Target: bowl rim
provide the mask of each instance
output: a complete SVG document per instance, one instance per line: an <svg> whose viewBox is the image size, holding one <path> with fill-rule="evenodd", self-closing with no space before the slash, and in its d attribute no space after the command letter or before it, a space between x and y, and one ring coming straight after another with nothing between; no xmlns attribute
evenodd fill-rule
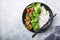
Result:
<svg viewBox="0 0 60 40"><path fill-rule="evenodd" d="M22 21L24 26L25 26L24 23L23 19L24 17L23 18L24 14L25 9L26 11L27 6L28 6L34 3L41 3L43 5L47 6L49 11L50 16L49 14L50 18L52 17L50 15L54 16L53 15L53 13L49 6L47 4L40 2L34 2L32 3L31 3L25 7L25 8L22 14ZM53 21L53 19L50 24L45 28L42 30L43 31L39 33L45 32L48 28L49 30L49 28L51 25ZM30 30L25 27L25 28L31 32L35 33L37 31L34 32ZM50 14L50 12L51 12L51 13Z"/></svg>

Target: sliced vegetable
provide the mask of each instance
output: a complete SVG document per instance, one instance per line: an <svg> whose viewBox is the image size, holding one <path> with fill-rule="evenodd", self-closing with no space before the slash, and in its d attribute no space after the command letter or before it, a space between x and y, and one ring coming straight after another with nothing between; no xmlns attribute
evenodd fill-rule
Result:
<svg viewBox="0 0 60 40"><path fill-rule="evenodd" d="M40 15L34 11L33 13L32 13L34 17L38 17Z"/></svg>
<svg viewBox="0 0 60 40"><path fill-rule="evenodd" d="M36 13L40 14L41 10L40 5L42 3L36 3L35 10Z"/></svg>
<svg viewBox="0 0 60 40"><path fill-rule="evenodd" d="M33 27L34 29L33 30L35 31L39 29L39 25L37 24Z"/></svg>

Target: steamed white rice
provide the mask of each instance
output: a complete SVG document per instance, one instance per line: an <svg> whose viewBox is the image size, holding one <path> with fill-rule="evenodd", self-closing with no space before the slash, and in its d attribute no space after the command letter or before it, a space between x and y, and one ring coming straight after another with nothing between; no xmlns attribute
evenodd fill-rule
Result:
<svg viewBox="0 0 60 40"><path fill-rule="evenodd" d="M44 9L44 6L41 7L41 12L39 18L39 26L40 28L48 21L50 17L49 16L49 11L46 11L45 7Z"/></svg>

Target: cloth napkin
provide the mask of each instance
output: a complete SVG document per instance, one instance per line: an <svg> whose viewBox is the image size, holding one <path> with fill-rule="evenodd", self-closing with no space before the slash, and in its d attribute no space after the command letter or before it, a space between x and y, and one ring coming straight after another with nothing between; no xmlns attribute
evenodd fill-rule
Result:
<svg viewBox="0 0 60 40"><path fill-rule="evenodd" d="M56 26L55 28L55 32L48 36L45 40L60 40L60 26Z"/></svg>

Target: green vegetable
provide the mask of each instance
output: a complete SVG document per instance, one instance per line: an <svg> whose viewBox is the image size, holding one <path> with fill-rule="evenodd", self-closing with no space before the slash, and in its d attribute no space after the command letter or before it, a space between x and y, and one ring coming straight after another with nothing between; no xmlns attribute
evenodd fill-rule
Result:
<svg viewBox="0 0 60 40"><path fill-rule="evenodd" d="M34 26L35 24L34 20L31 20L31 25Z"/></svg>
<svg viewBox="0 0 60 40"><path fill-rule="evenodd" d="M33 22L32 24L33 28L35 24L37 24Z"/></svg>
<svg viewBox="0 0 60 40"><path fill-rule="evenodd" d="M36 3L35 10L36 13L40 14L41 10L40 5L42 4L40 3Z"/></svg>
<svg viewBox="0 0 60 40"><path fill-rule="evenodd" d="M31 21L31 25L34 27L38 22L38 18L33 19Z"/></svg>
<svg viewBox="0 0 60 40"><path fill-rule="evenodd" d="M33 14L31 14L29 15L31 19L35 19L34 18Z"/></svg>
<svg viewBox="0 0 60 40"><path fill-rule="evenodd" d="M36 12L34 12L32 13L34 17L36 16Z"/></svg>
<svg viewBox="0 0 60 40"><path fill-rule="evenodd" d="M34 22L38 22L38 18L36 18L35 17Z"/></svg>
<svg viewBox="0 0 60 40"><path fill-rule="evenodd" d="M31 23L34 23L32 22L37 23L38 22L38 18L35 18L31 20Z"/></svg>
<svg viewBox="0 0 60 40"><path fill-rule="evenodd" d="M34 29L33 30L35 31L39 29L39 25L37 24L33 27Z"/></svg>
<svg viewBox="0 0 60 40"><path fill-rule="evenodd" d="M38 17L40 15L34 11L33 13L32 13L34 17Z"/></svg>

